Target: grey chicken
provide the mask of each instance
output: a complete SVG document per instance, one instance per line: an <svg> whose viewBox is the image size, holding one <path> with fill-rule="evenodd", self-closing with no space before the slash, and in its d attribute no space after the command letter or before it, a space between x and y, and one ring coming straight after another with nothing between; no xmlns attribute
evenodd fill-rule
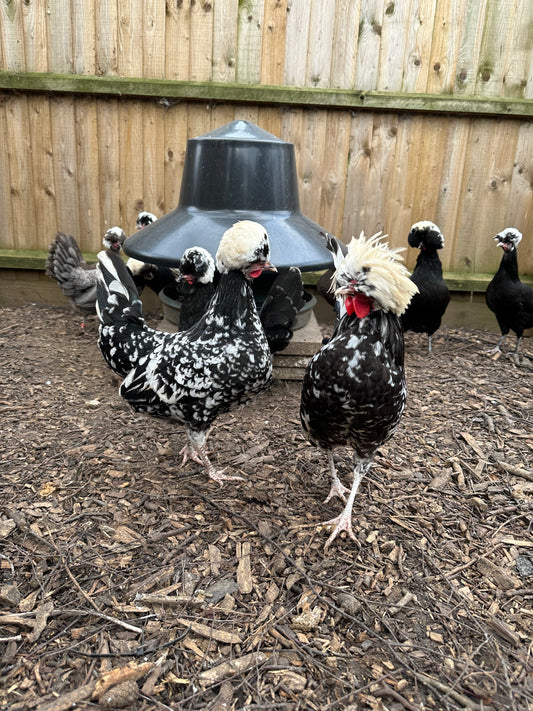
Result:
<svg viewBox="0 0 533 711"><path fill-rule="evenodd" d="M87 265L76 240L73 236L58 231L54 241L49 245L48 254L45 266L45 273L50 277L56 280L63 293L82 314L82 322L81 327L85 328L85 315L96 313L96 304L97 278L96 265ZM115 226L106 231L103 240L103 244L105 248L119 255L126 237L125 232L119 227Z"/></svg>

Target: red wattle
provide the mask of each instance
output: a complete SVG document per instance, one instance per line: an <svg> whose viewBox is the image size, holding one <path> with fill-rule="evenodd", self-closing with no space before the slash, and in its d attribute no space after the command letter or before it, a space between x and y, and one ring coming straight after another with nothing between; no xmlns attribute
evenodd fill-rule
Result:
<svg viewBox="0 0 533 711"><path fill-rule="evenodd" d="M362 294L356 294L354 295L349 295L345 297L345 305L348 315L355 313L357 317L361 319L366 317L370 313L372 306L372 299Z"/></svg>
<svg viewBox="0 0 533 711"><path fill-rule="evenodd" d="M262 274L262 269L258 268L257 268L255 269L254 269L249 272L249 276L254 279L258 277Z"/></svg>

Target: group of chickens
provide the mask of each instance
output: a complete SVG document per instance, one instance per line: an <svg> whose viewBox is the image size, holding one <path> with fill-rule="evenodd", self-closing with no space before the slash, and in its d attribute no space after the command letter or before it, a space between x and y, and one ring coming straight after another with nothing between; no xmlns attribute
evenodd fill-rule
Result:
<svg viewBox="0 0 533 711"><path fill-rule="evenodd" d="M283 349L291 338L295 315L302 304L301 274L296 268L280 272L259 313L250 284L265 271L278 271L270 262L270 242L263 225L246 219L235 224L222 235L214 261L204 249L192 248L182 256L178 270L171 274L193 288L183 298L181 330L173 334L150 328L144 321L139 292L151 266L130 260L125 264L119 253L125 236L115 229L107 231L99 261L88 287L99 317L99 347L109 367L123 378L119 393L135 410L176 421L186 427L187 442L179 454L202 465L211 479L218 482L240 478L216 469L209 458L205 442L217 416L269 387L272 377L272 352ZM337 316L333 334L310 360L302 382L300 413L301 424L309 441L327 453L332 484L326 502L337 495L345 504L341 514L321 524L332 531L324 546L326 550L342 530L357 543L352 527L352 509L357 490L379 447L392 436L398 425L406 402L403 330L427 333L431 352L431 336L439 327L450 298L437 252L445 243L437 226L427 221L414 224L407 241L420 250L415 270L410 276L397 250L390 249L380 233L368 239L362 234L346 247L330 235L323 235L334 262L330 290ZM524 329L533 326L533 290L519 281L516 253L521 234L512 227L495 236L504 251L500 267L487 290L487 304L495 312L502 332L497 349L510 329L516 331L519 345ZM344 486L337 473L332 451L340 445L353 449L354 473L351 489ZM51 247L46 272L60 281L55 261L63 247L56 241ZM169 278L156 269L152 276ZM144 227L140 214L137 227ZM68 243L67 252L76 248Z"/></svg>

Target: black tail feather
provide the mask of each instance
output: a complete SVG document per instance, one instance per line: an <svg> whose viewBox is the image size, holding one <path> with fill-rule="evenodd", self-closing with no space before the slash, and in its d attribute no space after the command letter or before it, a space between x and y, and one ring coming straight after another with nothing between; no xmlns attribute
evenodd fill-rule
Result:
<svg viewBox="0 0 533 711"><path fill-rule="evenodd" d="M287 346L293 335L294 326L298 311L304 306L305 302L301 272L297 267L292 267L287 270L280 272L273 283L261 308L260 318L272 353L284 350Z"/></svg>

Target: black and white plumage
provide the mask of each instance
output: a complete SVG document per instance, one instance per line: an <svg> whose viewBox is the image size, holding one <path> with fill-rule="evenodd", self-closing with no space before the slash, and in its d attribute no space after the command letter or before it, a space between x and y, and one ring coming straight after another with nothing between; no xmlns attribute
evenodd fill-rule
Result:
<svg viewBox="0 0 533 711"><path fill-rule="evenodd" d="M167 286L174 283L174 278L171 267L144 262L135 258L131 257L127 260L126 264L133 277L139 296L146 287L150 288L156 295L159 295L160 291ZM158 219L153 213L146 211L142 211L138 213L136 220L136 229L139 230L148 226Z"/></svg>
<svg viewBox="0 0 533 711"><path fill-rule="evenodd" d="M524 330L533 327L533 289L519 280L517 253L517 247L522 238L522 234L515 228L506 228L494 237L498 246L504 249L499 268L486 290L486 304L496 317L501 331L501 337L491 353L500 352L502 343L511 329L518 336L515 351L517 355Z"/></svg>
<svg viewBox="0 0 533 711"><path fill-rule="evenodd" d="M334 274L335 296L343 298L345 313L337 323L331 340L311 359L303 379L300 413L302 426L310 442L327 451L332 481L331 489L326 502L336 495L345 501L345 494L350 491L343 513L322 525L334 528L326 543L326 549L342 530L354 540L351 518L353 504L360 482L370 466L377 449L392 436L399 423L405 405L406 391L403 362L404 358L403 330L399 318L417 289L403 264L397 250L390 250L378 234L367 240L362 232L360 237L352 239L346 255ZM344 487L337 475L332 451L339 446L350 446L354 452L354 475L351 490Z"/></svg>
<svg viewBox="0 0 533 711"><path fill-rule="evenodd" d="M220 277L215 265L214 259L206 249L199 247L191 247L184 252L177 268L172 269L176 282L176 298L181 301L179 324L180 330L187 330L199 321L206 312L213 296Z"/></svg>
<svg viewBox="0 0 533 711"><path fill-rule="evenodd" d="M107 362L113 370L126 375L119 392L135 410L170 419L186 426L188 441L182 451L184 462L190 457L204 466L210 478L217 481L234 478L214 469L208 457L205 445L209 429L218 415L229 410L232 405L268 388L272 377L272 361L265 335L260 323L249 282L266 270L275 268L269 263L270 247L266 230L256 222L242 220L225 232L220 242L216 257L217 266L221 275L219 285L207 311L197 324L187 331L164 333L148 327L143 321L141 305L135 294L135 287L128 272L111 253L100 253L100 277L98 285L98 302L100 322L99 346Z"/></svg>
<svg viewBox="0 0 533 711"><path fill-rule="evenodd" d="M54 240L49 246L48 255L45 266L45 273L56 281L64 294L83 315L96 313L96 290L97 276L96 265L87 265L75 238L68 234L58 232ZM125 232L119 227L115 226L107 230L104 235L103 242L104 247L118 254L121 250L126 237ZM85 325L84 318L81 326Z"/></svg>
<svg viewBox="0 0 533 711"><path fill-rule="evenodd" d="M138 213L136 220L136 229L142 229L148 226L157 220L157 217L152 213L148 211L142 211Z"/></svg>
<svg viewBox="0 0 533 711"><path fill-rule="evenodd" d="M411 331L428 334L428 352L432 352L432 335L440 327L442 319L450 300L449 290L443 278L442 266L438 253L444 246L444 238L438 226L430 221L421 221L412 225L408 238L409 245L420 250L411 278L418 288L418 293L414 295L408 307L401 318L404 331Z"/></svg>
<svg viewBox="0 0 533 711"><path fill-rule="evenodd" d="M284 350L292 338L298 311L305 305L301 272L297 267L291 267L276 274L259 311L259 316L272 353ZM189 328L198 321L207 309L220 277L215 265L215 261L207 250L199 247L192 247L185 251L177 268L172 270L177 280L176 298L182 301L179 324L180 330Z"/></svg>

